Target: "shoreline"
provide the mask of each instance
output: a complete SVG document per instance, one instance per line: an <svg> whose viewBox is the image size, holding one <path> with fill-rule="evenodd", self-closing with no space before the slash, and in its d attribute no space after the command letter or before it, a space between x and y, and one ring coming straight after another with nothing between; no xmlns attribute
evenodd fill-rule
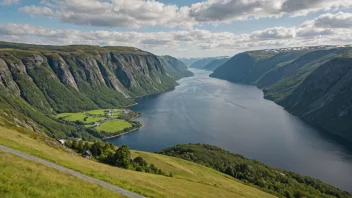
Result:
<svg viewBox="0 0 352 198"><path fill-rule="evenodd" d="M119 134L106 137L100 139L104 140L111 139L125 135L136 131L144 127L144 125L142 125L142 126L136 129L130 130L130 131Z"/></svg>
<svg viewBox="0 0 352 198"><path fill-rule="evenodd" d="M143 127L145 126L143 124L142 126L136 129L133 129L127 132L121 133L116 135L108 136L100 139L104 140L109 139L110 139L122 136L136 131L142 128ZM140 114L136 116L131 119L132 120L133 120L141 116L143 114L139 113ZM140 123L139 120L138 122Z"/></svg>

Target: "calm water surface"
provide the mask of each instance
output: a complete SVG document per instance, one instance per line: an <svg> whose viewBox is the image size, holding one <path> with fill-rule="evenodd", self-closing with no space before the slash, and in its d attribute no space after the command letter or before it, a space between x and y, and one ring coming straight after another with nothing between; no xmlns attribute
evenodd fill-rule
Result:
<svg viewBox="0 0 352 198"><path fill-rule="evenodd" d="M323 134L318 130L286 112L283 108L270 101L263 99L262 91L253 86L241 85L217 79L209 78L209 72L198 70L191 70L195 73L194 77L181 79L175 90L159 95L146 97L139 100L137 105L130 108L134 111L140 112L144 115L138 120L145 125L141 130L108 141L118 145L126 144L133 149L148 151L157 151L177 144L192 143L205 143L215 145L235 153L241 154L249 158L258 160L275 167L296 172L305 175L312 176L347 191L352 192L352 151Z"/></svg>

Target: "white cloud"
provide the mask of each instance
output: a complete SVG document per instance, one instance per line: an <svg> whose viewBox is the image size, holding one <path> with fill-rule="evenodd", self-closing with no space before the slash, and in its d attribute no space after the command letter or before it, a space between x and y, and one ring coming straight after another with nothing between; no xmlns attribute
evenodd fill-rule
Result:
<svg viewBox="0 0 352 198"><path fill-rule="evenodd" d="M275 39L288 39L295 38L296 34L296 32L295 28L276 27L272 28L270 28L263 30L256 31L251 34L251 38L256 39L268 40Z"/></svg>
<svg viewBox="0 0 352 198"><path fill-rule="evenodd" d="M110 1L88 0L45 0L41 3L46 6L26 6L19 9L19 10L32 16L40 16L57 18L66 23L70 23L78 25L88 25L102 27L114 27L137 28L144 26L156 26L156 25L172 27L179 26L188 26L188 22L183 18L184 13L183 8L179 8L174 5L167 5L153 0L149 1L141 0L114 0Z"/></svg>
<svg viewBox="0 0 352 198"><path fill-rule="evenodd" d="M352 31L350 21L352 14L339 12L335 14L324 14L312 20L304 22L300 26L287 28L285 27L275 27L256 31L246 34L236 34L229 32L213 32L201 29L181 30L154 32L141 32L129 31L125 32L111 31L89 31L52 29L43 27L23 24L6 24L0 25L0 40L14 41L19 42L27 42L39 44L67 45L72 44L109 45L120 45L138 47L149 51L162 53L173 52L181 53L185 55L198 53L211 52L219 54L224 51L229 55L239 51L269 48L296 46L335 44L350 44L352 41ZM177 50L178 48L187 49L181 51ZM334 21L333 25L326 21Z"/></svg>
<svg viewBox="0 0 352 198"><path fill-rule="evenodd" d="M15 4L19 4L20 2L20 0L2 0L1 2L0 0L0 5L7 6L9 6Z"/></svg>
<svg viewBox="0 0 352 198"><path fill-rule="evenodd" d="M324 14L316 18L311 21L306 22L304 25L313 27L318 28L352 28L352 14L350 13L338 12L340 13L332 14L330 13Z"/></svg>
<svg viewBox="0 0 352 198"><path fill-rule="evenodd" d="M41 0L42 6L26 6L19 9L19 10L32 16L41 16L54 18L58 18L61 22L79 25L86 25L102 27L113 27L138 28L148 26L180 27L188 30L194 26L201 25L205 23L215 24L220 23L228 23L237 20L246 20L255 18L272 17L279 17L283 15L296 16L305 15L309 13L324 10L337 10L352 7L352 0L251 0L209 0L193 4L189 6L179 7L175 5L169 5L153 0L55 0Z"/></svg>

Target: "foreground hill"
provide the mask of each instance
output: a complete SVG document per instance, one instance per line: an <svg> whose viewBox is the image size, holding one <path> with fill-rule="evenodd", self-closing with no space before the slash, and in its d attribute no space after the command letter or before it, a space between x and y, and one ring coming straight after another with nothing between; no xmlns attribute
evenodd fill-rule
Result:
<svg viewBox="0 0 352 198"><path fill-rule="evenodd" d="M277 169L273 168L254 160L247 159L240 155L233 154L220 148L211 145L195 144L189 144L185 145L178 145L163 150L159 153L183 159L207 166L231 176L246 183L254 185L269 193L282 197L352 197L351 195L336 188L320 181L309 177L304 177L292 172Z"/></svg>
<svg viewBox="0 0 352 198"><path fill-rule="evenodd" d="M119 168L83 158L79 155L67 152L56 140L30 131L17 126L6 119L0 119L0 125L7 127L5 128L0 126L0 144L47 160L57 164L125 189L149 197L240 197L244 198L249 197L267 198L274 197L253 187L248 186L231 177L206 167L180 159L158 154L135 151L130 152L132 157L142 156L148 163L152 163L166 172L173 172L173 177L166 176L134 171ZM39 164L20 159L11 155L0 152L0 158L6 158L6 161L1 160L0 166L6 166L15 165L1 170L5 173L0 176L3 181L0 186L0 195L5 197L15 195L10 189L17 189L27 197L60 197L65 196L72 197L82 189L82 194L77 196L82 198L85 194L88 197L102 197L114 194L101 187L75 179L65 174L61 175L56 171ZM27 171L21 175L24 179L13 177L23 171L24 167ZM46 178L42 174L47 173L55 178ZM69 190L74 194L68 195L64 193ZM41 186L46 182L51 182L50 185ZM66 186L61 189L54 189L54 187ZM36 182L32 183L28 182L35 178ZM39 170L43 171L38 176ZM32 192L26 192L27 188ZM24 162L19 165L15 163ZM84 187L89 188L84 191Z"/></svg>
<svg viewBox="0 0 352 198"><path fill-rule="evenodd" d="M25 119L20 120L18 124L29 127L39 132L44 132L54 137L61 137L78 136L89 139L89 133L72 125L68 125L55 121L51 116L57 113L68 112L77 112L101 108L105 109L110 108L123 107L136 103L132 100L137 97L164 92L172 89L177 85L176 81L180 78L192 75L183 64L172 57L159 57L147 52L131 47L69 46L45 46L0 42L0 108L11 112L11 115L17 114L24 115Z"/></svg>
<svg viewBox="0 0 352 198"><path fill-rule="evenodd" d="M30 161L14 155L0 151L0 169L1 167L0 183L1 197L80 197L84 198L89 197L124 197L112 191L105 189L98 185L87 182L67 174L64 174L54 169L38 163Z"/></svg>
<svg viewBox="0 0 352 198"><path fill-rule="evenodd" d="M284 107L291 113L300 117L309 122L314 124L331 133L336 134L348 140L352 141L352 123L348 121L352 115L352 96L351 92L352 82L351 68L349 67L352 62L351 56L352 48L348 47L321 46L317 47L293 48L288 49L268 50L254 51L237 54L224 64L215 70L211 77L228 80L236 83L253 84L264 90L265 97L276 102Z"/></svg>

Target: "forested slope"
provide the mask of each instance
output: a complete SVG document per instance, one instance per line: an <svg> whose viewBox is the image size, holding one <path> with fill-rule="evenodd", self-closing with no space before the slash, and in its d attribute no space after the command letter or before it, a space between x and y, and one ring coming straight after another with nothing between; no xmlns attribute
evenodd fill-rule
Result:
<svg viewBox="0 0 352 198"><path fill-rule="evenodd" d="M215 70L210 76L231 81L237 83L252 84L262 89L266 98L272 100L286 108L289 112L300 117L306 121L314 124L331 133L336 134L348 140L352 141L352 123L348 121L351 117L352 113L351 108L352 100L350 92L352 87L349 67L352 63L351 58L352 47L319 46L317 47L293 48L287 49L265 50L246 52L236 55L224 64Z"/></svg>

